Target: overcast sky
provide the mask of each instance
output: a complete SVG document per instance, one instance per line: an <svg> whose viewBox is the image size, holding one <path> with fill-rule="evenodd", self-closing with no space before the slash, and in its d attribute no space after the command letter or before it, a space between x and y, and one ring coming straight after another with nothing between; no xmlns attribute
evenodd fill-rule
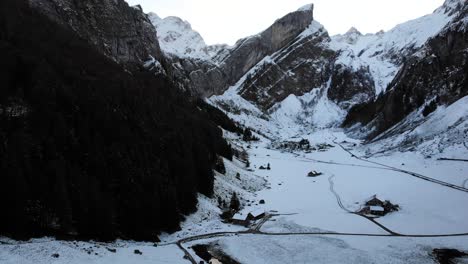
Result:
<svg viewBox="0 0 468 264"><path fill-rule="evenodd" d="M296 10L306 4L313 2L315 6L314 16L316 20L323 24L331 35L346 32L350 27L354 26L363 33L374 33L382 29L387 30L398 24L430 13L443 4L444 0L127 0L131 5L140 4L146 13L151 12L157 13L160 17L177 16L191 23L193 29L199 32L208 44L226 43L233 45L237 39L258 33L265 29L277 19L290 12Z"/></svg>

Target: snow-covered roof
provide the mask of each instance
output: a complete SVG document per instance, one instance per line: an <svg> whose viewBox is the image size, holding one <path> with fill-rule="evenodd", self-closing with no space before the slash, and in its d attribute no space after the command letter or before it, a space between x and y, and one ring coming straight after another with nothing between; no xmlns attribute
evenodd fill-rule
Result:
<svg viewBox="0 0 468 264"><path fill-rule="evenodd" d="M370 210L373 211L378 211L383 212L384 210L384 208L380 206L370 206Z"/></svg>
<svg viewBox="0 0 468 264"><path fill-rule="evenodd" d="M377 195L374 195L365 200L367 202L368 202L375 199L380 201L382 200L378 198Z"/></svg>
<svg viewBox="0 0 468 264"><path fill-rule="evenodd" d="M255 210L250 212L250 214L254 216L255 217L259 216L260 215L265 213L265 211L260 209L259 210Z"/></svg>
<svg viewBox="0 0 468 264"><path fill-rule="evenodd" d="M243 215L239 213L236 213L232 218L232 219L241 220L245 220L246 216Z"/></svg>

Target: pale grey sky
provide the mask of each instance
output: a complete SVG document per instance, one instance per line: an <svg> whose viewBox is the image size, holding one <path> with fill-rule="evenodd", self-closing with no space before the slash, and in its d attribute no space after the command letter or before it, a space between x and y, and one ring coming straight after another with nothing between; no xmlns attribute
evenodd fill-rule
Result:
<svg viewBox="0 0 468 264"><path fill-rule="evenodd" d="M354 26L363 33L373 33L382 29L387 30L398 24L430 13L443 4L444 0L127 0L131 5L140 4L146 13L154 12L163 18L169 16L177 16L191 23L193 29L199 32L208 44L226 43L232 45L238 39L261 32L279 18L286 14L312 2L315 6L314 16L316 20L323 24L331 35L346 32L350 27Z"/></svg>

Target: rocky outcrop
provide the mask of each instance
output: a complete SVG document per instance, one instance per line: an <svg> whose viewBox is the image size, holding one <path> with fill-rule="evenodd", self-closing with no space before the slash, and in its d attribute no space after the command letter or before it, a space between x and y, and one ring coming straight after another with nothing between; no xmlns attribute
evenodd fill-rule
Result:
<svg viewBox="0 0 468 264"><path fill-rule="evenodd" d="M199 33L192 29L190 23L179 18L173 16L162 19L154 13L149 13L148 17L156 29L161 49L165 56L166 62L166 72L175 83L183 90L192 96L205 98L215 94L222 93L227 85L225 73L210 59L215 56L227 52L227 45L218 45L208 46Z"/></svg>
<svg viewBox="0 0 468 264"><path fill-rule="evenodd" d="M216 65L210 61L191 58L183 58L172 56L166 59L168 62L168 73L173 81L178 84L179 88L186 91L193 96L205 98L215 94L220 94L225 91L225 87L227 86L226 80L226 76L222 70Z"/></svg>
<svg viewBox="0 0 468 264"><path fill-rule="evenodd" d="M468 5L459 6L459 15L436 36L428 41L424 48L406 62L394 80L390 85L391 89L374 101L353 107L349 113L343 125L347 127L359 123L365 126L361 129L368 138L373 138L379 135L402 120L414 111L436 103L448 105L463 97L468 95L468 44ZM427 115L427 111L422 111ZM402 131L393 131L397 133Z"/></svg>
<svg viewBox="0 0 468 264"><path fill-rule="evenodd" d="M199 34L191 28L189 23L179 18L173 17L162 19L155 14L149 14L150 18L158 32L158 37L162 48L167 57L167 69L168 73L182 89L195 96L208 97L212 95L222 94L228 87L236 83L240 78L265 57L272 54L294 42L300 33L304 31L313 21L313 5L309 5L278 20L270 27L258 35L240 40L233 48L222 45L207 46ZM277 90L281 89L280 85Z"/></svg>
<svg viewBox="0 0 468 264"><path fill-rule="evenodd" d="M260 62L245 78L239 89L239 94L244 98L256 104L261 109L265 111L271 108L276 104L283 101L290 95L301 96L317 88L326 90L326 96L342 108L347 110L353 105L367 101L375 96L375 87L373 77L370 73L369 67L362 67L358 69L354 69L348 65L344 65L337 61L340 54L330 48L331 40L326 30L319 23L314 21L292 43Z"/></svg>
<svg viewBox="0 0 468 264"><path fill-rule="evenodd" d="M100 1L86 0L75 1L73 0L28 0L30 5L35 9L46 15L51 19L69 28L98 49L102 53L120 63L129 67L135 67L141 65L152 56L160 60L162 56L156 36L156 32L148 18L142 11L141 6L131 7L123 0L104 0Z"/></svg>
<svg viewBox="0 0 468 264"><path fill-rule="evenodd" d="M310 91L314 88L320 87L330 79L335 52L322 45L325 42L329 41L328 34L321 25L315 22L310 25L310 30L300 36L291 44L268 57L255 67L255 69L248 74L239 91L240 95L246 99L254 103L265 111L272 107L275 104L282 101L287 97L292 94L299 96Z"/></svg>
<svg viewBox="0 0 468 264"><path fill-rule="evenodd" d="M308 7L291 13L278 20L271 26L260 34L240 40L236 43L235 47L231 49L227 56L216 58L221 66L227 77L227 81L228 85L233 85L247 72L260 61L265 57L272 54L282 48L293 40L310 25L313 20L313 4Z"/></svg>
<svg viewBox="0 0 468 264"><path fill-rule="evenodd" d="M330 99L339 105L343 109L347 110L354 105L357 104L369 101L375 97L375 87L374 80L368 68L361 68L358 70L354 70L346 66L340 64L336 64L331 75L331 79L330 86L327 93L329 99Z"/></svg>

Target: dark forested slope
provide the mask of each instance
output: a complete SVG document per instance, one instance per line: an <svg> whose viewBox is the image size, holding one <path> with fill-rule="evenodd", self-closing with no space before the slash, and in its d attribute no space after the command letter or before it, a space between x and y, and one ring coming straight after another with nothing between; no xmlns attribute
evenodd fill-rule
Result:
<svg viewBox="0 0 468 264"><path fill-rule="evenodd" d="M231 149L222 137L222 132L212 123L190 102L179 94L169 81L144 71L129 72L90 45L73 32L59 25L29 8L25 1L2 0L0 6L0 125L0 234L20 238L44 235L71 235L85 238L112 239L118 237L137 239L154 239L159 231L177 229L183 213L195 211L197 191L210 196L213 190L213 167L217 154L231 158Z"/></svg>

